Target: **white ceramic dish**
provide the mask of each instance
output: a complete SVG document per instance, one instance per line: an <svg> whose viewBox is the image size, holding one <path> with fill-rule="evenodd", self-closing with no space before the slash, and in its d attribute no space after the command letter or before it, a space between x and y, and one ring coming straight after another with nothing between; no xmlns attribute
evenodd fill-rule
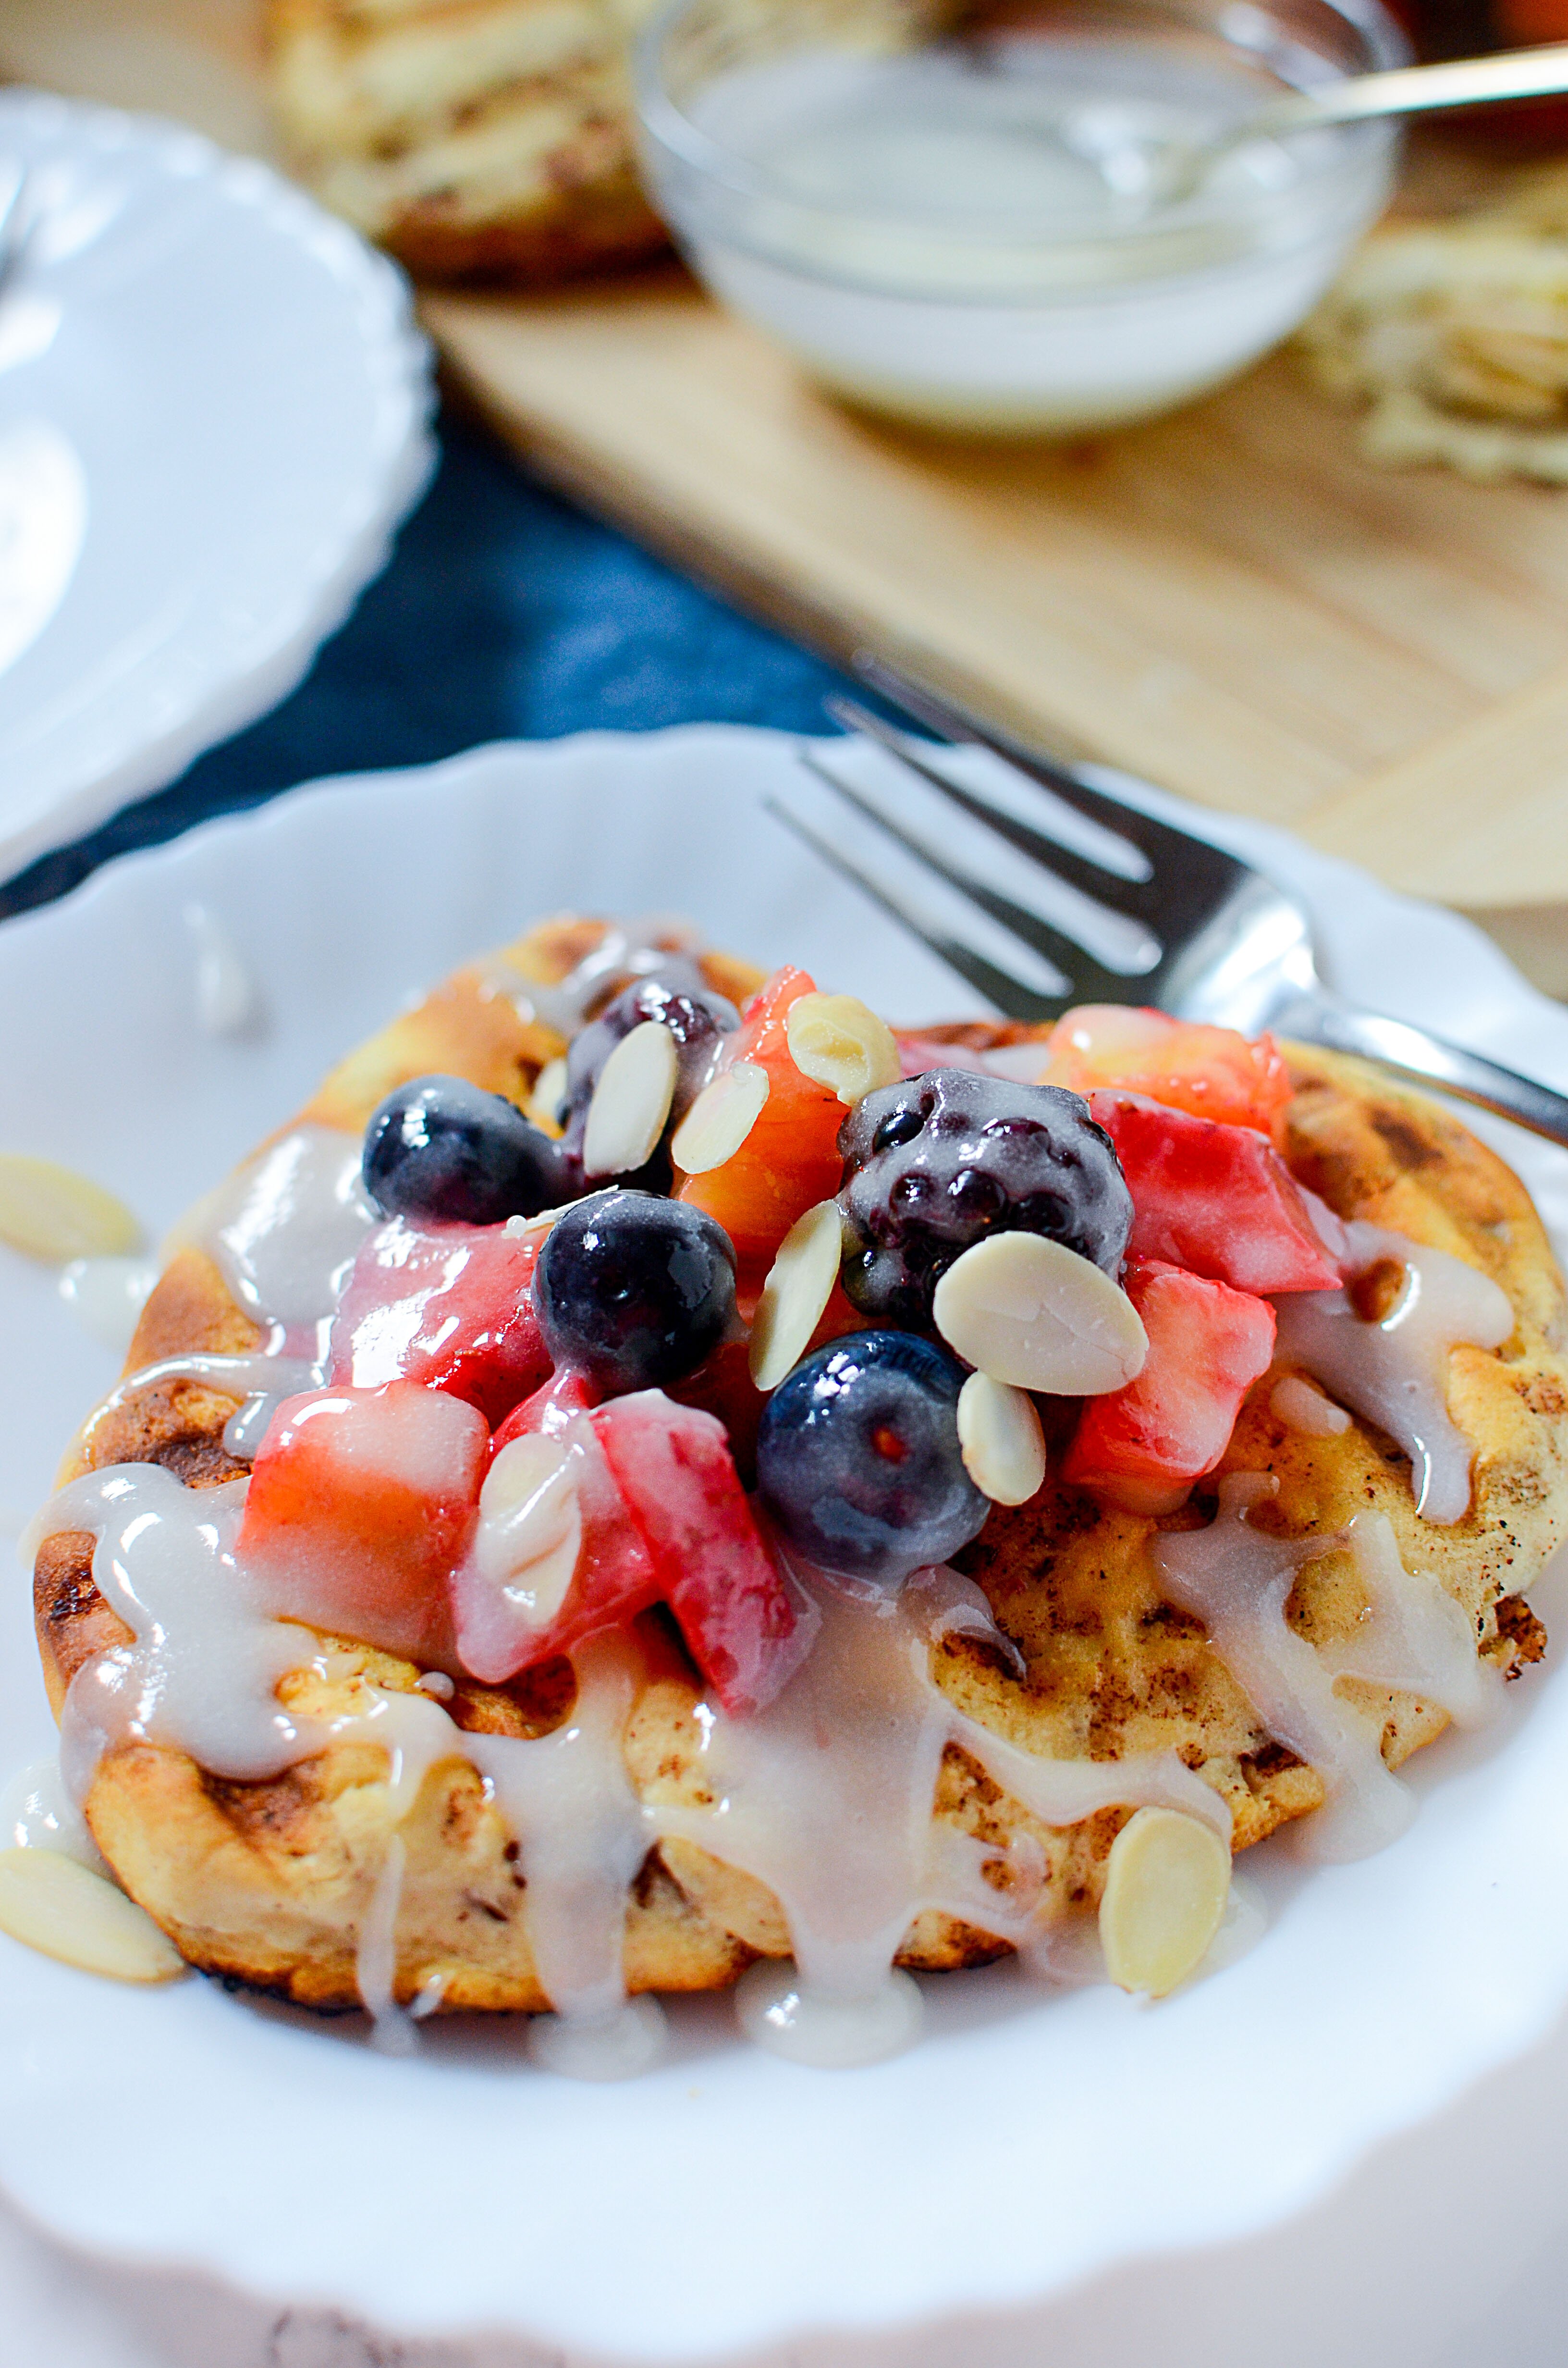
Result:
<svg viewBox="0 0 1568 2368"><path fill-rule="evenodd" d="M389 534L425 484L432 461L430 366L397 270L273 172L173 125L22 90L0 91L0 157L23 164L37 220L21 265L0 290L0 877L171 779L203 749L248 723L290 691L387 555Z"/></svg>
<svg viewBox="0 0 1568 2368"><path fill-rule="evenodd" d="M0 2183L37 2220L73 2244L256 2295L254 2335L176 2355L228 2368L386 2359L368 2340L333 2351L306 2304L431 2340L393 2355L411 2363L762 2362L941 2368L1148 2360L1147 2338L1041 2349L1077 2283L1153 2254L1268 2243L1377 2146L1412 2129L1541 2039L1568 1998L1568 1678L1552 1663L1511 1691L1500 1732L1416 1763L1423 1814L1398 1845L1368 1863L1313 1871L1253 1852L1273 1923L1250 1957L1151 2012L1106 1989L1041 1995L1008 1968L928 1982L929 2035L913 2055L851 2075L799 2070L734 2042L723 2000L676 2006L674 2060L624 2088L577 2088L530 2067L511 2028L433 2028L417 2061L371 2055L358 2028L255 2005L199 1980L142 1995L72 1973L0 1939ZM53 1156L113 1182L156 1228L301 1099L324 1065L424 983L550 908L687 909L711 936L770 962L788 957L913 1020L974 1009L973 997L801 850L760 805L797 777L783 736L714 728L483 750L432 769L323 784L108 868L67 901L0 929L0 1007L28 1016L0 1041L1 1145ZM1254 824L1202 823L1307 895L1339 985L1568 1084L1568 1014L1532 994L1472 930ZM15 1349L0 1449L0 1497L19 1515L43 1494L63 1439L111 1377L111 1359L74 1328L45 1273L0 1263L0 1326ZM212 1040L197 1024L194 948L169 917L195 900L220 920L259 980L268 1024L241 1042ZM19 1576L0 1600L0 1733L7 1767L50 1742ZM1568 1156L1516 1137L1512 1147L1559 1233L1568 1241ZM1160 2337L1171 2362L1231 2366L1190 2314ZM1271 2360L1328 2358L1294 2341L1314 2305L1296 2297L1290 2327L1263 2325ZM293 2301L318 2345L267 2349L278 2307ZM1469 2271L1477 2295L1493 2275L1483 2249Z"/></svg>

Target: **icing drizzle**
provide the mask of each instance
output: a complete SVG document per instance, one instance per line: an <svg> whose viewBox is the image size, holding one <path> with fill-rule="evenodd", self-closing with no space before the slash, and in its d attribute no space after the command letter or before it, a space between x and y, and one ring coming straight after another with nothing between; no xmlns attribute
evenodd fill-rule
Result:
<svg viewBox="0 0 1568 2368"><path fill-rule="evenodd" d="M1160 1534L1153 1547L1164 1592L1174 1604L1204 1622L1215 1648L1270 1732L1324 1777L1325 1804L1303 1827L1301 1847L1321 1861L1348 1860L1369 1855L1397 1838L1415 1815L1415 1798L1382 1762L1380 1725L1336 1691L1338 1679L1348 1677L1405 1691L1439 1704L1460 1724L1474 1724L1489 1712L1497 1679L1480 1664L1465 1615L1434 1578L1406 1573L1386 1517L1359 1515L1343 1531L1293 1541L1256 1529L1250 1508L1274 1493L1277 1483L1262 1474L1235 1474L1221 1479L1217 1517L1207 1530ZM1343 1547L1351 1550L1369 1599L1369 1611L1347 1641L1317 1648L1289 1626L1285 1608L1297 1574L1306 1565Z"/></svg>
<svg viewBox="0 0 1568 2368"><path fill-rule="evenodd" d="M1472 1448L1447 1412L1447 1382L1450 1352L1463 1342L1492 1349L1502 1345L1515 1326L1509 1299L1493 1281L1456 1258L1359 1221L1347 1226L1349 1271L1362 1274L1382 1258L1403 1266L1404 1280L1393 1305L1378 1323L1360 1318L1346 1290L1284 1294L1276 1301L1278 1359L1301 1365L1357 1412L1389 1433L1411 1458L1418 1512L1435 1523L1450 1524L1463 1518L1471 1500Z"/></svg>
<svg viewBox="0 0 1568 2368"><path fill-rule="evenodd" d="M278 1697L285 1674L329 1663L312 1633L278 1618L234 1552L247 1482L192 1492L160 1466L127 1464L72 1481L34 1524L31 1544L60 1530L93 1532L95 1580L132 1638L98 1655L74 1680L62 1722L62 1769L70 1798L84 1802L103 1753L141 1739L178 1748L220 1777L260 1782L350 1736L385 1747L392 1826L381 1861L366 1871L356 1975L381 2046L403 2054L450 1975L430 1972L411 2011L396 2005L397 1926L407 1852L398 1827L433 1766L458 1759L477 1770L517 1846L523 1917L538 1976L556 2012L536 2021L531 2045L543 2063L589 2078L640 2069L658 2045L659 2009L625 1999L623 1964L629 1887L660 1839L686 1840L767 1886L783 1907L796 1965L756 1969L744 1989L742 2020L762 2043L812 2060L867 2060L914 2035L919 1992L891 1969L905 1933L926 1909L956 1916L1048 1963L1044 1850L1018 1835L996 1886L997 1850L931 1817L944 1751L954 1744L1042 1825L1065 1827L1110 1806L1165 1805L1200 1818L1229 1839L1228 1806L1171 1751L1109 1761L1044 1760L967 1717L932 1679L931 1652L955 1628L1001 1639L980 1590L949 1570L917 1571L897 1593L799 1569L794 1576L818 1622L816 1644L767 1710L740 1721L699 1704L700 1802L642 1801L629 1778L622 1739L644 1675L632 1636L599 1637L574 1656L577 1701L563 1725L536 1740L464 1732L432 1694L356 1685L354 1710L325 1719L293 1714ZM1155 1541L1162 1583L1171 1600L1199 1617L1267 1728L1323 1774L1329 1798L1305 1836L1320 1857L1357 1857L1394 1838L1412 1816L1412 1796L1382 1763L1376 1723L1336 1691L1343 1678L1417 1693L1467 1724L1484 1715L1496 1688L1462 1613L1433 1578L1405 1572L1387 1520L1363 1514L1343 1532L1290 1542L1256 1529L1248 1514L1272 1484L1256 1474L1225 1479L1212 1527ZM212 1255L235 1302L265 1329L256 1352L168 1358L124 1381L109 1405L161 1379L201 1381L243 1401L224 1437L233 1455L252 1454L279 1399L323 1379L328 1331L348 1268L376 1219L360 1186L358 1139L308 1123L288 1133L199 1206L176 1236ZM1446 1411L1447 1360L1459 1341L1498 1347L1514 1324L1506 1295L1463 1262L1367 1224L1346 1228L1350 1270L1397 1258L1405 1275L1399 1299L1380 1323L1363 1321L1346 1291L1291 1294L1278 1303L1280 1352L1392 1436L1412 1458L1420 1510L1432 1521L1457 1521L1470 1499L1470 1445ZM493 984L569 1036L614 979L689 962L691 942L661 917L611 931L567 979L548 989L509 974ZM1316 1648L1290 1630L1284 1611L1298 1569L1340 1546L1354 1554L1369 1609L1349 1638ZM1334 1411L1290 1401L1280 1415L1327 1430Z"/></svg>
<svg viewBox="0 0 1568 2368"><path fill-rule="evenodd" d="M767 1712L733 1722L704 1702L698 1711L710 1802L701 1807L643 1804L627 1772L621 1738L642 1677L636 1645L625 1634L597 1639L575 1656L578 1701L562 1726L535 1740L463 1732L429 1694L361 1688L367 1707L325 1720L293 1714L276 1694L288 1670L327 1664L311 1632L273 1617L233 1551L246 1482L193 1491L159 1466L114 1466L67 1484L35 1524L31 1544L62 1530L95 1534L94 1578L133 1637L98 1655L72 1683L62 1729L62 1763L73 1796L84 1800L105 1751L137 1740L179 1748L219 1776L259 1781L350 1736L385 1746L394 1823L410 1809L430 1768L457 1758L480 1771L518 1847L528 1933L540 1981L562 2020L606 2035L610 2055L638 2053L620 2032L627 1891L660 1836L679 1835L767 1883L781 1897L805 1991L843 2008L875 2005L906 1930L924 1907L945 1907L1007 1938L1029 1938L1040 1888L998 1894L981 1871L996 1853L930 1821L942 1750L952 1740L1047 1824L1071 1824L1107 1805L1156 1803L1187 1810L1229 1835L1227 1806L1171 1752L1108 1762L1044 1762L977 1725L946 1699L929 1674L931 1646L955 1626L994 1633L979 1590L949 1571L920 1572L897 1597L801 1575L824 1623L820 1642ZM392 2008L403 1844L394 1833L360 1922L360 1992L394 2050L411 2036Z"/></svg>

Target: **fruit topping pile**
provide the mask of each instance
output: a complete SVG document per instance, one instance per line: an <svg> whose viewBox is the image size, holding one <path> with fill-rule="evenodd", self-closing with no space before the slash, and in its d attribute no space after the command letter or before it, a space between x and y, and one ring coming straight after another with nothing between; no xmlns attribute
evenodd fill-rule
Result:
<svg viewBox="0 0 1568 2368"><path fill-rule="evenodd" d="M1054 1087L1019 1085L955 1068L940 1068L865 1096L840 1131L846 1172L841 1202L850 1248L844 1266L845 1287L856 1306L870 1319L916 1329L928 1329L937 1281L961 1253L988 1234L1013 1229L1056 1241L1119 1280L1133 1219L1132 1202L1111 1142L1079 1096Z"/></svg>
<svg viewBox="0 0 1568 2368"><path fill-rule="evenodd" d="M737 1014L688 960L621 986L581 1029L524 1111L453 1076L416 1077L387 1096L365 1133L363 1181L381 1214L341 1293L324 1384L281 1405L255 1459L240 1549L279 1608L314 1624L492 1686L649 1613L672 1621L713 1701L742 1716L773 1697L809 1646L813 1617L798 1570L891 1589L972 1541L995 1504L1027 1502L1048 1474L1041 1400L1055 1399L1060 1479L1133 1514L1171 1511L1224 1455L1242 1401L1273 1359L1276 1294L1340 1286L1332 1221L1297 1187L1274 1144L1290 1083L1273 1043L1119 1008L1070 1012L1040 1047L1039 1080L1020 1083L974 1053L894 1036L868 1007L784 968Z"/></svg>

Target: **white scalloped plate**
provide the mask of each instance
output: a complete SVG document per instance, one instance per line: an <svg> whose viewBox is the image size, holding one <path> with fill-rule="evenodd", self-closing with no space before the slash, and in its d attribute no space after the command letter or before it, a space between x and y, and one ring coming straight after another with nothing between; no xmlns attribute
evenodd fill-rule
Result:
<svg viewBox="0 0 1568 2368"><path fill-rule="evenodd" d="M450 2343L394 2353L411 2362L833 2362L833 2368L1042 2368L1047 2360L1145 2368L1152 2344L1179 2368L1226 2368L1253 2353L1215 2345L1246 2262L1283 2258L1293 2283L1257 2315L1257 2355L1286 2368L1370 2362L1392 2310L1338 2299L1352 2333L1321 2348L1336 2262L1289 2250L1288 2227L1379 2145L1427 2121L1543 2038L1568 1995L1568 1684L1555 1661L1511 1690L1503 1724L1481 1747L1439 1745L1418 1763L1422 1815L1397 1846L1361 1866L1256 1865L1273 1913L1262 1943L1232 1969L1149 2011L1108 1989L1041 1995L1009 1968L928 1982L929 2035L902 2060L840 2076L797 2069L735 2042L723 2000L676 2005L673 2060L624 2088L574 2088L528 2065L513 2028L435 2027L411 2063L369 2053L359 2028L256 2006L200 1980L142 1995L72 1973L0 1939L0 2182L44 2227L97 2254L189 2273L182 2361L355 2364L390 2356L311 2305ZM0 928L0 1008L28 1016L0 1037L0 1141L79 1165L118 1186L156 1228L295 1105L327 1064L424 983L547 909L687 909L712 937L770 962L790 957L908 1019L973 1010L973 998L799 848L761 806L797 777L782 736L717 728L483 750L436 768L322 784L107 869L66 902ZM1339 984L1568 1084L1568 1014L1531 993L1476 933L1265 828L1210 819L1204 826L1286 877L1312 901ZM0 1493L19 1514L42 1494L62 1440L110 1377L110 1359L73 1329L44 1274L0 1261L0 1317L17 1376L0 1438ZM1431 2261L1386 2252L1406 2362L1432 2357L1431 2311L1490 2305L1502 2211L1527 2212L1527 2193L1467 2199L1464 2133L1448 2144L1458 2223ZM271 1025L242 1043L215 1042L197 1026L193 950L172 917L196 899L223 924L260 979ZM1131 2334L1103 2311L1060 2350L1079 2283L1164 2252L1187 2278L1178 2321ZM18 1575L0 1611L0 1730L12 1765L50 1738ZM194 2338L203 2278L256 2298L254 2337ZM1515 1140L1541 1202L1566 1234L1568 1157ZM1528 2132L1527 2096L1515 2135L1534 2186L1551 2130ZM267 2329L283 2304L297 2304L290 2350ZM1478 2213L1495 2236L1461 2244Z"/></svg>
<svg viewBox="0 0 1568 2368"><path fill-rule="evenodd" d="M24 90L0 91L0 159L24 165L36 222L20 265L0 290L0 877L175 777L197 754L255 719L288 693L387 555L390 532L424 486L431 463L429 363L397 270L276 174L174 125Z"/></svg>

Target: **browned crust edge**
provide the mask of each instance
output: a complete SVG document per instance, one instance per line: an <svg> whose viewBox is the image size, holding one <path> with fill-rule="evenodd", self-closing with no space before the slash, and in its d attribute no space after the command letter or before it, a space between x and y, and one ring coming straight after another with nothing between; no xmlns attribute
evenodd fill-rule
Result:
<svg viewBox="0 0 1568 2368"><path fill-rule="evenodd" d="M1481 1649L1516 1674L1544 1641L1521 1596L1568 1525L1568 1392L1562 1281L1525 1190L1495 1156L1443 1111L1355 1064L1292 1047L1296 1097L1287 1119L1291 1165L1343 1214L1362 1213L1471 1258L1509 1292L1520 1326L1501 1354L1457 1353L1455 1410L1478 1440L1476 1502L1444 1542L1454 1567L1439 1574L1474 1613ZM937 1679L962 1709L1027 1747L1108 1758L1183 1734L1182 1756L1231 1802L1239 1850L1319 1804L1322 1782L1267 1736L1193 1622L1159 1600L1147 1547L1153 1524L1105 1509L1051 1480L1031 1506L996 1513L966 1561L1029 1664L1023 1686L982 1645L953 1638L938 1653ZM178 1752L137 1746L105 1761L87 1806L93 1830L123 1882L197 1966L323 2009L356 2005L354 1943L390 1829L382 1753L346 1744L262 1785L222 1785ZM447 2009L541 2009L523 1924L515 1855L472 1770L455 1761L433 1770L403 1832L410 1867L399 1930L399 1995L444 1971ZM481 964L449 982L338 1066L304 1113L330 1125L358 1126L391 1084L433 1067L456 1068L521 1100L561 1040L518 1012ZM632 1990L722 1987L759 1954L785 1953L788 1933L768 1893L687 1844L650 1851L628 1910L627 1974ZM1263 1383L1244 1409L1226 1463L1279 1476L1275 1519L1289 1531L1336 1523L1366 1502L1400 1514L1401 1544L1425 1545L1391 1444L1358 1425L1346 1441L1304 1441L1272 1420ZM153 1460L199 1487L233 1475L221 1434L234 1402L199 1384L161 1383L88 1421L64 1470ZM1009 1841L1028 1830L1045 1854L1054 1912L1093 1907L1122 1810L1062 1831L1039 1827L960 1751L947 1753L936 1811L994 1847L1001 1888ZM643 1623L651 1676L628 1733L628 1760L649 1798L696 1797L695 1691L672 1631L655 1617ZM40 1647L55 1711L75 1669L126 1633L93 1586L88 1539L57 1536L40 1549L34 1579ZM244 1349L256 1337L209 1259L188 1248L172 1261L142 1317L128 1370L182 1349ZM452 1709L460 1725L522 1735L545 1731L570 1706L558 1672L506 1689L464 1688ZM983 1963L1007 1944L934 1914L908 1935L901 1961L930 1969ZM506 959L524 976L558 977L596 939L599 925L564 918L530 934ZM1303 1573L1290 1616L1309 1634L1358 1613L1339 1556ZM1395 1766L1447 1724L1436 1707L1388 1693L1369 1703L1384 1711L1384 1757ZM339 1640L331 1687L339 1704L358 1682L412 1687L414 1668ZM742 1000L758 973L721 957L710 963L714 984Z"/></svg>

